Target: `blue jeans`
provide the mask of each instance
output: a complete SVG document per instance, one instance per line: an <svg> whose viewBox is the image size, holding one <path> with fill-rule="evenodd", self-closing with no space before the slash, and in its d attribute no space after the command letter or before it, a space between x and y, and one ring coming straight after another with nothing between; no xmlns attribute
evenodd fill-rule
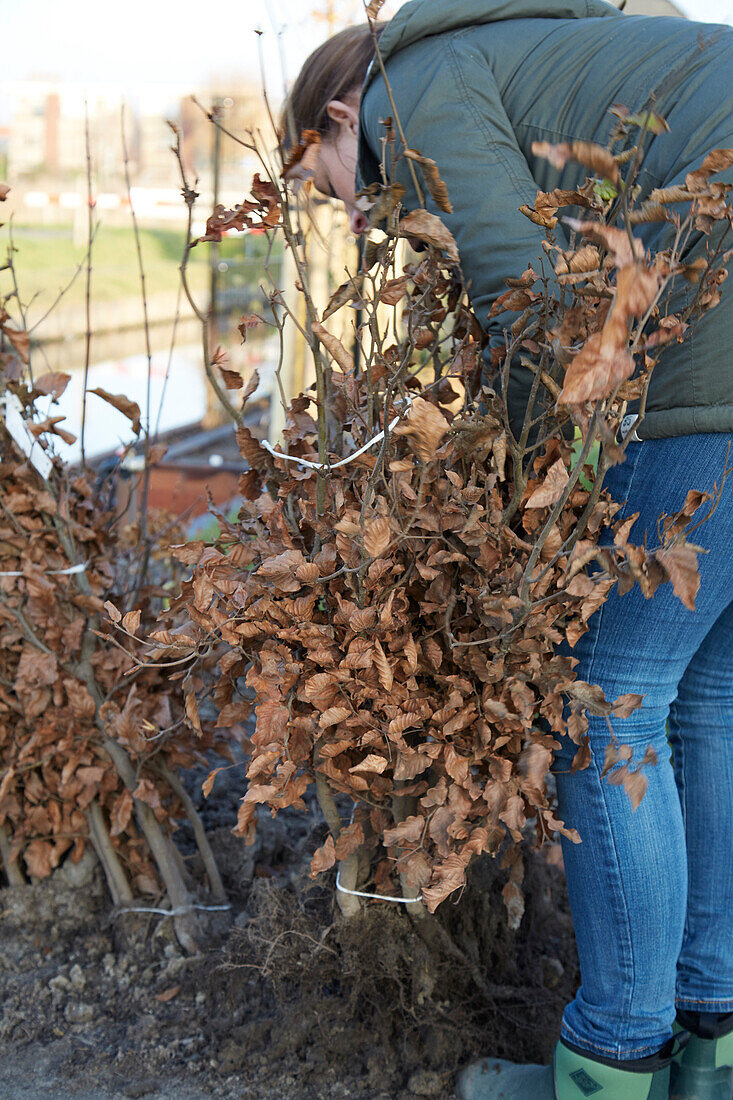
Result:
<svg viewBox="0 0 733 1100"><path fill-rule="evenodd" d="M617 1059L636 1059L657 1052L671 1036L676 1009L733 1012L733 556L733 496L729 480L716 513L690 537L710 552L698 556L701 582L694 613L686 609L666 582L646 601L637 586L620 598L614 590L606 604L589 619L589 630L569 653L579 658L577 678L601 685L609 701L626 692L645 694L643 705L626 719L612 719L617 740L633 747L633 762L639 762L649 744L655 749L659 764L647 767L648 788L636 812L622 787L611 785L600 775L610 735L605 719L590 716L591 765L573 774L568 770L577 746L565 739L553 765L561 820L578 830L583 843L562 842L570 900L580 960L582 985L563 1016L562 1037L589 1053ZM722 432L629 443L625 462L608 473L606 483L614 500L626 502L618 518L640 512L629 541L656 546L658 516L680 509L688 489L709 490L720 481L731 436Z"/></svg>

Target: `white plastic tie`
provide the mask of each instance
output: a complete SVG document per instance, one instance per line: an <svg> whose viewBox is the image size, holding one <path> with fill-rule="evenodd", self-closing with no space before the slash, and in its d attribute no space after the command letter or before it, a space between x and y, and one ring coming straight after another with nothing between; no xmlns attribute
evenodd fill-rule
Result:
<svg viewBox="0 0 733 1100"><path fill-rule="evenodd" d="M337 890L345 894L358 897L394 903L399 903L407 905L416 903L422 901L422 893L413 898L408 898L378 894L361 891L356 891L342 886L340 882L340 868L337 873L336 886Z"/></svg>
<svg viewBox="0 0 733 1100"><path fill-rule="evenodd" d="M44 575L51 576L60 576L78 574L84 572L90 562L86 561L75 565L62 570L57 570L47 571ZM25 575L23 571L0 571L0 576L11 577L20 577Z"/></svg>
<svg viewBox="0 0 733 1100"><path fill-rule="evenodd" d="M165 916L175 916L187 913L193 910L214 911L231 910L231 904L227 904L208 906L197 904L182 906L172 909L166 909L154 907L144 907L128 906L118 909L114 914L115 917L127 913L150 913Z"/></svg>
<svg viewBox="0 0 733 1100"><path fill-rule="evenodd" d="M411 904L423 901L421 894L413 898L408 898L378 894L361 891L352 890L342 886L340 881L341 871L339 866L336 881L336 889L341 892L348 895L353 896L376 900L402 904ZM356 804L354 804L350 820L351 825L354 820L356 809Z"/></svg>
<svg viewBox="0 0 733 1100"><path fill-rule="evenodd" d="M386 431L382 430L355 452L351 455L332 464L315 462L296 456L292 456L277 450L266 440L262 440L262 445L273 457L296 463L296 464L319 471L323 470L328 471L337 469L346 465L358 458L376 443L380 442L384 437ZM390 422L388 430L392 431L408 411L412 403L411 399L408 395L406 408L404 412L398 415Z"/></svg>

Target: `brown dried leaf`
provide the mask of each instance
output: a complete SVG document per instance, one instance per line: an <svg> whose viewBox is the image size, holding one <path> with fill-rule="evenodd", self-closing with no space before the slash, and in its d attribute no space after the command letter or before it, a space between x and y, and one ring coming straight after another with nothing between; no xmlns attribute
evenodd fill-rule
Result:
<svg viewBox="0 0 733 1100"><path fill-rule="evenodd" d="M550 165L560 171L565 167L572 154L572 148L570 144L566 142L554 144L544 141L540 142L533 142L531 147L532 153L536 156L546 159Z"/></svg>
<svg viewBox="0 0 733 1100"><path fill-rule="evenodd" d="M618 267L629 266L644 258L644 249L643 242L637 238L633 238L633 251L626 231L600 222L586 221L568 217L563 220L571 228L587 237L608 251Z"/></svg>
<svg viewBox="0 0 733 1100"><path fill-rule="evenodd" d="M127 826L131 816L133 808L133 800L131 792L126 788L118 797L113 804L110 814L110 836L116 836L122 834Z"/></svg>
<svg viewBox="0 0 733 1100"><path fill-rule="evenodd" d="M417 670L418 660L418 649L413 637L410 635L404 647L404 655L407 662L409 670L413 673Z"/></svg>
<svg viewBox="0 0 733 1100"><path fill-rule="evenodd" d="M173 545L169 547L170 551L175 558L187 565L196 565L199 561L205 549L205 544L200 540L183 544ZM109 606L105 603L105 607ZM120 621L115 619L114 621Z"/></svg>
<svg viewBox="0 0 733 1100"><path fill-rule="evenodd" d="M269 581L275 589L282 592L291 593L299 590L302 582L298 579L297 571L308 564L301 551L292 549L265 561L256 572L257 576Z"/></svg>
<svg viewBox="0 0 733 1100"><path fill-rule="evenodd" d="M381 189L377 195L373 206L369 211L369 219L372 228L391 216L405 194L405 186L396 180L390 185ZM384 252L374 241L367 241L365 248L362 270L367 271L371 269Z"/></svg>
<svg viewBox="0 0 733 1100"><path fill-rule="evenodd" d="M141 609L136 609L129 612L122 618L122 626L128 633L135 634L139 628L141 619Z"/></svg>
<svg viewBox="0 0 733 1100"><path fill-rule="evenodd" d="M687 542L683 544L656 551L655 556L656 560L660 562L668 574L672 582L674 593L690 611L695 611L695 600L700 584L700 579L697 561L697 555L704 548Z"/></svg>
<svg viewBox="0 0 733 1100"><path fill-rule="evenodd" d="M555 215L560 207L570 205L585 207L591 206L590 199L574 190L564 190L559 188L548 193L539 191L533 208L527 205L520 206L520 212L536 224L549 228L553 228L558 224Z"/></svg>
<svg viewBox="0 0 733 1100"><path fill-rule="evenodd" d="M539 743L533 741L523 751L519 759L519 769L524 778L526 787L533 790L542 791L544 787L546 778L552 759L552 751Z"/></svg>
<svg viewBox="0 0 733 1100"><path fill-rule="evenodd" d="M41 879L48 876L57 862L53 860L54 850L53 845L38 838L30 842L23 852L23 858L30 874Z"/></svg>
<svg viewBox="0 0 733 1100"><path fill-rule="evenodd" d="M15 349L23 363L27 365L30 360L30 334L26 331L13 329L6 325L2 325L2 332L9 340Z"/></svg>
<svg viewBox="0 0 733 1100"><path fill-rule="evenodd" d="M340 340L326 329L323 325L318 322L314 322L312 326L312 331L326 348L331 357L345 374L353 373L354 365L353 357L344 347Z"/></svg>
<svg viewBox="0 0 733 1100"><path fill-rule="evenodd" d="M198 708L195 691L188 691L185 696L185 709L186 715L191 726L197 736L202 736L203 734Z"/></svg>
<svg viewBox="0 0 733 1100"><path fill-rule="evenodd" d="M430 193L438 208L447 213L452 213L453 210L445 183L441 178L435 161L410 148L404 148L404 156L416 163L420 166Z"/></svg>
<svg viewBox="0 0 733 1100"><path fill-rule="evenodd" d="M568 471L562 459L558 459L549 469L542 483L531 495L526 503L526 508L530 509L547 507L555 504L561 496L569 479Z"/></svg>
<svg viewBox="0 0 733 1100"><path fill-rule="evenodd" d="M54 653L45 653L33 646L24 646L21 655L15 675L14 688L20 694L25 694L35 687L45 687L55 683L58 675L58 664Z"/></svg>
<svg viewBox="0 0 733 1100"><path fill-rule="evenodd" d="M323 845L317 849L312 858L311 865L310 876L314 877L318 874L333 867L336 861L335 843L332 835L329 835Z"/></svg>
<svg viewBox="0 0 733 1100"><path fill-rule="evenodd" d="M400 220L400 236L408 237L413 236L445 252L449 260L455 264L460 260L456 240L441 219L422 208L411 212Z"/></svg>
<svg viewBox="0 0 733 1100"><path fill-rule="evenodd" d="M337 860L341 861L346 859L360 848L364 842L364 835L363 828L360 822L352 822L350 825L342 829L335 843L335 855Z"/></svg>
<svg viewBox="0 0 733 1100"><path fill-rule="evenodd" d="M202 794L207 798L211 793L216 775L222 770L224 770L224 766L222 766L214 769L208 774L202 784Z"/></svg>
<svg viewBox="0 0 733 1100"><path fill-rule="evenodd" d="M415 396L404 421L397 425L392 434L407 437L411 447L422 461L428 462L434 457L440 443L449 430L448 422L442 413L436 406L422 398Z"/></svg>
<svg viewBox="0 0 733 1100"><path fill-rule="evenodd" d="M319 729L324 730L331 726L336 725L342 722L351 715L350 709L345 707L339 707L335 706L329 708L320 715L319 722Z"/></svg>
<svg viewBox="0 0 733 1100"><path fill-rule="evenodd" d="M452 853L434 868L431 884L422 890L422 897L430 913L434 912L438 905L457 889L465 884L465 866L461 857L456 853Z"/></svg>
<svg viewBox="0 0 733 1100"><path fill-rule="evenodd" d="M243 385L243 380L240 374L236 371L220 366L219 370L225 383L226 388L229 390L234 390L241 389Z"/></svg>
<svg viewBox="0 0 733 1100"><path fill-rule="evenodd" d="M387 549L390 544L391 538L391 533L389 519L386 517L378 517L366 526L364 534L364 547L367 553L373 558L379 558Z"/></svg>
<svg viewBox="0 0 733 1100"><path fill-rule="evenodd" d="M400 846L408 843L412 844L420 841L426 826L426 819L421 815L414 815L404 819L395 826L384 830L383 839L385 846Z"/></svg>
<svg viewBox="0 0 733 1100"><path fill-rule="evenodd" d="M371 0L365 10L367 15L370 20L377 20L382 7L383 7L385 0Z"/></svg>
<svg viewBox="0 0 733 1100"><path fill-rule="evenodd" d="M133 799L137 799L145 803L155 810L161 808L161 803L160 794L157 788L149 778L141 778L132 794Z"/></svg>
<svg viewBox="0 0 733 1100"><path fill-rule="evenodd" d="M575 141L571 143L552 144L547 142L532 142L532 154L545 158L555 168L561 171L569 160L574 160L589 168L597 176L608 179L613 183L618 183L620 179L618 164L611 153L606 149L594 143L583 141Z"/></svg>
<svg viewBox="0 0 733 1100"><path fill-rule="evenodd" d="M631 772L627 763L610 772L607 780L610 785L623 786L631 802L633 811L637 810L646 791L648 783L646 776L640 767Z"/></svg>
<svg viewBox="0 0 733 1100"><path fill-rule="evenodd" d="M252 468L260 468L268 465L270 461L270 456L250 430L246 426L236 430L235 436L241 455L244 457Z"/></svg>
<svg viewBox="0 0 733 1100"><path fill-rule="evenodd" d="M396 305L406 294L410 277L409 275L405 275L398 278L390 280L386 283L384 289L381 293L379 299L382 304L390 306Z"/></svg>
<svg viewBox="0 0 733 1100"><path fill-rule="evenodd" d="M43 395L52 395L56 400L63 394L68 384L71 379L71 375L61 372L57 372L52 371L44 374L34 381L34 389Z"/></svg>
<svg viewBox="0 0 733 1100"><path fill-rule="evenodd" d="M620 718L626 718L630 716L632 712L642 705L645 696L640 694L628 693L618 697L613 703L612 708L613 714Z"/></svg>
<svg viewBox="0 0 733 1100"><path fill-rule="evenodd" d="M338 287L331 297L326 308L323 313L321 319L322 323L345 305L361 297L362 289L362 278L359 276L353 276Z"/></svg>
<svg viewBox="0 0 733 1100"><path fill-rule="evenodd" d="M30 432L38 439L42 434L49 432L56 435L68 444L73 444L77 437L72 433L60 427L60 423L67 418L64 416L56 416L54 417L48 417L41 421L33 423L29 421L27 425Z"/></svg>
<svg viewBox="0 0 733 1100"><path fill-rule="evenodd" d="M258 373L257 369L253 369L241 396L241 406L243 407L258 388L260 383L259 373Z"/></svg>
<svg viewBox="0 0 733 1100"><path fill-rule="evenodd" d="M418 775L423 773L427 768L431 766L432 761L431 757L425 754L411 751L409 755L403 754L399 756L393 772L395 781L404 781L413 779Z"/></svg>
<svg viewBox="0 0 733 1100"><path fill-rule="evenodd" d="M597 271L600 265L600 257L597 247L593 245L586 245L575 251L564 254L557 262L555 266L555 271L557 275L570 274L576 274Z"/></svg>
<svg viewBox="0 0 733 1100"><path fill-rule="evenodd" d="M377 639L374 644L375 664L378 671L379 681L387 692L392 691L393 679L393 672L389 661L379 641Z"/></svg>
<svg viewBox="0 0 733 1100"><path fill-rule="evenodd" d="M319 131L312 129L302 131L300 142L291 147L283 164L281 176L286 179L300 183L312 177L318 162L322 140Z"/></svg>
<svg viewBox="0 0 733 1100"><path fill-rule="evenodd" d="M688 190L693 192L704 190L710 175L724 171L733 166L733 149L724 149L720 148L711 151L705 157L700 168L686 175L686 186Z"/></svg>
<svg viewBox="0 0 733 1100"><path fill-rule="evenodd" d="M123 395L116 395L112 394L100 387L87 391L99 396L106 402L122 413L125 417L131 421L133 432L137 435L141 432L140 409L138 404L130 400Z"/></svg>
<svg viewBox="0 0 733 1100"><path fill-rule="evenodd" d="M612 705L606 700L603 690L599 685L595 685L579 680L575 680L561 685L561 689L577 701L592 714L598 716L609 715L612 711Z"/></svg>
<svg viewBox="0 0 733 1100"><path fill-rule="evenodd" d="M507 800L506 804L503 810L499 815L499 820L505 823L511 834L513 839L517 841L521 840L521 831L526 823L523 799L518 795L511 795Z"/></svg>
<svg viewBox="0 0 733 1100"><path fill-rule="evenodd" d="M350 772L369 772L379 774L385 771L389 764L388 760L376 754L368 754L362 761L349 769Z"/></svg>
<svg viewBox="0 0 733 1100"><path fill-rule="evenodd" d="M92 719L96 712L96 705L86 686L75 679L65 677L63 684L72 714L78 719Z"/></svg>
<svg viewBox="0 0 733 1100"><path fill-rule="evenodd" d="M589 401L599 400L609 394L622 382L633 375L636 363L626 347L618 347L604 343L603 333L593 333L587 340L580 352L573 358L566 371L562 390L558 398L559 403L567 405L579 405Z"/></svg>

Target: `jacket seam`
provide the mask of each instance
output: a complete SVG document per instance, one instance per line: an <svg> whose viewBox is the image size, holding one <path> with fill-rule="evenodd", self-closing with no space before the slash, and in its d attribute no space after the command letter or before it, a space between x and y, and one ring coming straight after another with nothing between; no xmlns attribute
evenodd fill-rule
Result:
<svg viewBox="0 0 733 1100"><path fill-rule="evenodd" d="M471 96L459 64L453 38L450 42L450 51L455 80L461 96L461 100L470 112L479 129L483 134L486 146L492 149L500 160L516 194L525 202L528 197L516 178L502 148L497 141L491 138L489 131ZM496 81L490 65L487 65L492 79ZM517 143L518 154L523 155ZM496 88L501 103L501 97ZM516 140L513 127L511 128ZM528 171L532 174L528 164Z"/></svg>
<svg viewBox="0 0 733 1100"><path fill-rule="evenodd" d="M520 122L513 126L514 131L521 130L533 130L539 133L547 134L561 138L567 141L580 140L576 135L550 127L524 122Z"/></svg>
<svg viewBox="0 0 733 1100"><path fill-rule="evenodd" d="M690 382L692 402L692 417L693 427L697 429L698 425L697 414L697 409L698 405L696 393L695 348L695 332L693 328L688 344L690 368ZM689 302L691 292L689 288L684 293Z"/></svg>
<svg viewBox="0 0 733 1100"><path fill-rule="evenodd" d="M667 408L661 408L648 410L645 415L645 419L661 413L684 412L691 412L695 410L702 410L713 409L723 411L727 411L733 409L733 401L725 400L712 400L708 402L701 402L697 404L672 405Z"/></svg>

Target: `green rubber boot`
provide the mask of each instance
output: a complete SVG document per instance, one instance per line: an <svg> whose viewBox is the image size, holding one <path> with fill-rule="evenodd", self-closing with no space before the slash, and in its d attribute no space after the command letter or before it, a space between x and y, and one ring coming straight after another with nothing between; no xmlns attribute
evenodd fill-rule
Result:
<svg viewBox="0 0 733 1100"><path fill-rule="evenodd" d="M680 1011L675 1026L676 1033L684 1029L690 1032L690 1038L686 1046L674 1057L671 1068L669 1100L733 1100L733 1013L722 1017L717 1014Z"/></svg>
<svg viewBox="0 0 733 1100"><path fill-rule="evenodd" d="M457 1082L457 1094L460 1100L583 1100L590 1097L599 1100L668 1100L671 1050L653 1058L634 1063L635 1067L656 1065L657 1068L620 1069L618 1063L600 1062L572 1049L561 1040L555 1046L552 1066L518 1065L505 1060L487 1058L471 1064L462 1071Z"/></svg>

